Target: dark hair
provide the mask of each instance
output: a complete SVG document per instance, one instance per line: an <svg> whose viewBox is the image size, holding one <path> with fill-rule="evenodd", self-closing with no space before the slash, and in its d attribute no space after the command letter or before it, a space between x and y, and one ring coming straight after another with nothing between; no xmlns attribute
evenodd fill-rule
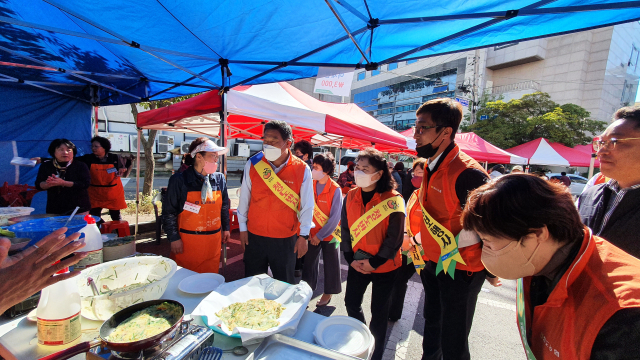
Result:
<svg viewBox="0 0 640 360"><path fill-rule="evenodd" d="M416 116L427 113L430 114L432 120L437 127L436 130L439 131L441 127L451 127L452 129L451 140L454 140L463 115L463 108L460 103L450 98L438 98L426 102L420 106L416 112Z"/></svg>
<svg viewBox="0 0 640 360"><path fill-rule="evenodd" d="M505 167L503 165L499 164L497 164L492 167L490 172L497 171L504 175L505 172Z"/></svg>
<svg viewBox="0 0 640 360"><path fill-rule="evenodd" d="M562 177L563 176L566 176L566 172L561 172Z"/></svg>
<svg viewBox="0 0 640 360"><path fill-rule="evenodd" d="M350 161L347 166L347 169L350 171L354 171L355 166L355 162L354 164L352 161Z"/></svg>
<svg viewBox="0 0 640 360"><path fill-rule="evenodd" d="M629 107L624 107L617 110L613 117L613 121L623 119L629 120L634 122L634 129L640 129L640 106L627 106Z"/></svg>
<svg viewBox="0 0 640 360"><path fill-rule="evenodd" d="M314 159L313 154L313 147L311 143L309 141L305 140L301 140L297 142L296 141L293 148L295 153L296 150L300 150L303 155L307 154L309 160Z"/></svg>
<svg viewBox="0 0 640 360"><path fill-rule="evenodd" d="M403 171L405 167L404 168L404 163L400 162L397 162L394 167L394 170L399 171Z"/></svg>
<svg viewBox="0 0 640 360"><path fill-rule="evenodd" d="M210 139L206 137L199 137L192 141L189 147L188 152L185 156L184 159L184 163L189 166L190 166L194 165L195 161L194 157L191 156L191 152L199 145ZM206 152L202 151L197 153L201 154L203 154Z"/></svg>
<svg viewBox="0 0 640 360"><path fill-rule="evenodd" d="M330 176L332 176L335 170L335 158L330 152L326 152L321 154L316 155L313 159L313 164L317 164L321 166L323 171Z"/></svg>
<svg viewBox="0 0 640 360"><path fill-rule="evenodd" d="M496 179L474 190L469 196L462 214L461 222L465 230L471 230L485 234L517 240L537 229L546 225L553 238L560 243L579 241L584 235L583 225L570 193L567 187L546 181L538 177L526 174L514 174Z"/></svg>
<svg viewBox="0 0 640 360"><path fill-rule="evenodd" d="M387 161L384 157L383 153L373 148L367 148L361 151L360 151L356 159L356 163L357 162L362 159L367 159L370 165L374 167L378 171L382 171L382 177L377 181L375 191L379 193L383 193L391 190L397 187L396 183L392 176L387 164Z"/></svg>
<svg viewBox="0 0 640 360"><path fill-rule="evenodd" d="M48 153L53 157L55 158L55 153L56 149L63 145L67 146L68 148L72 149L74 157L77 155L77 149L74 143L69 140L64 138L59 138L61 139L56 139L51 142L48 149Z"/></svg>
<svg viewBox="0 0 640 360"><path fill-rule="evenodd" d="M272 120L270 121L264 125L264 131L269 130L277 130L280 134L283 140L285 141L289 140L293 138L292 134L292 130L290 126L285 122L280 120Z"/></svg>
<svg viewBox="0 0 640 360"><path fill-rule="evenodd" d="M111 149L111 145L110 141L106 138L100 136L96 136L92 138L90 142L92 143L94 142L98 142L102 148L103 147L105 149L105 153L108 153Z"/></svg>
<svg viewBox="0 0 640 360"><path fill-rule="evenodd" d="M412 170L415 171L415 169L418 165L419 166L424 170L426 162L426 159L421 157L415 159L412 165Z"/></svg>

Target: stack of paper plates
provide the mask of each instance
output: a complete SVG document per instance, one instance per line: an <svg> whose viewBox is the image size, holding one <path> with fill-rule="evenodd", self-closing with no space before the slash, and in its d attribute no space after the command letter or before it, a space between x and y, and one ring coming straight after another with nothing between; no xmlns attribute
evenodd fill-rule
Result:
<svg viewBox="0 0 640 360"><path fill-rule="evenodd" d="M314 332L314 336L316 343L325 348L334 350L347 355L356 356L360 356L366 352L374 341L373 337L367 326L358 320L347 316L331 316L319 323Z"/></svg>

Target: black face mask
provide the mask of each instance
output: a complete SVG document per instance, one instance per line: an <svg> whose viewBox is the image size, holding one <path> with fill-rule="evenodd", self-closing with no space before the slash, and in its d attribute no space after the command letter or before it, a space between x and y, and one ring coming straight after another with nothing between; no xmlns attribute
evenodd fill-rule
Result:
<svg viewBox="0 0 640 360"><path fill-rule="evenodd" d="M439 135L430 143L416 148L417 156L423 158L427 159L432 157L436 154L438 149L444 140L444 138L437 147L433 147L433 143L439 136Z"/></svg>

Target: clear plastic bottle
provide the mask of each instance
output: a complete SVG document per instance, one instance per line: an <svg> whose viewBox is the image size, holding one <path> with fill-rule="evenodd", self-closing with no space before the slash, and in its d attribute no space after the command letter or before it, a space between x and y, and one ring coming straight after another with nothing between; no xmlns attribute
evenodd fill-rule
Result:
<svg viewBox="0 0 640 360"><path fill-rule="evenodd" d="M88 253L87 256L74 266L74 270L82 270L91 266L97 265L103 262L103 245L102 236L97 226L95 221L91 215L87 215L83 218L88 224L78 232L84 234L84 239L85 245L78 254Z"/></svg>
<svg viewBox="0 0 640 360"><path fill-rule="evenodd" d="M81 301L76 278L71 278L46 287L42 290L36 313L37 317L37 335L39 344L49 346L65 345L73 342L81 337L81 321L80 317L81 307Z"/></svg>

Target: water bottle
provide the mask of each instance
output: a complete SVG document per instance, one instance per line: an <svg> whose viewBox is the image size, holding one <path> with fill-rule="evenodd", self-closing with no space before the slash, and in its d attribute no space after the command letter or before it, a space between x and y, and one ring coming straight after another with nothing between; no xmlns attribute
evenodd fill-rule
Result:
<svg viewBox="0 0 640 360"><path fill-rule="evenodd" d="M81 323L80 319L81 307L81 301L76 278L71 278L46 287L42 291L36 312L37 318L37 336L39 345L52 346L66 345L73 342L81 337Z"/></svg>
<svg viewBox="0 0 640 360"><path fill-rule="evenodd" d="M103 263L103 245L102 236L98 227L94 219L91 215L87 215L83 218L88 224L78 232L84 234L85 246L76 254L86 254L88 255L74 266L74 270L82 270L88 267Z"/></svg>

